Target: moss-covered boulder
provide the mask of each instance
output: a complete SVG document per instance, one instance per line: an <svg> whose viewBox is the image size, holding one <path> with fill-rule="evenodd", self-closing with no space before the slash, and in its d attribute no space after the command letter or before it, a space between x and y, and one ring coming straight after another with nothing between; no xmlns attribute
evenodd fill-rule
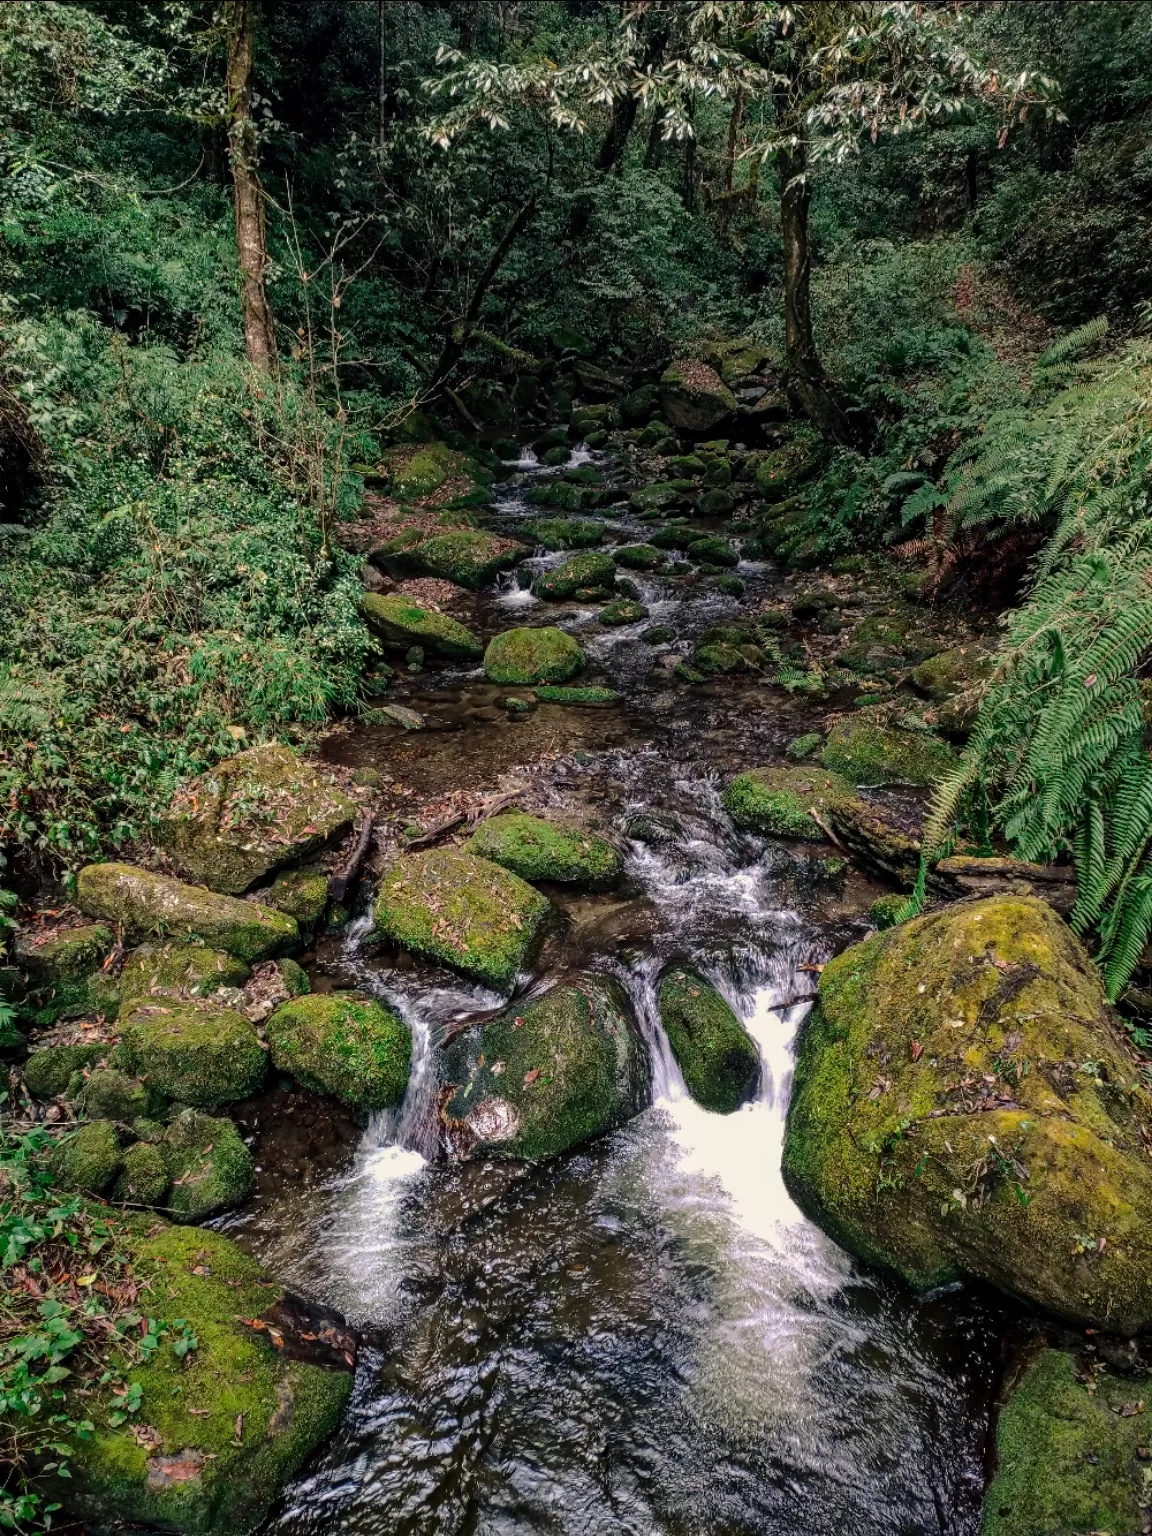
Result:
<svg viewBox="0 0 1152 1536"><path fill-rule="evenodd" d="M105 1042L95 1042L49 1046L33 1051L22 1065L21 1070L26 1085L34 1097L45 1101L64 1094L74 1074L82 1072L102 1059L111 1047Z"/></svg>
<svg viewBox="0 0 1152 1536"><path fill-rule="evenodd" d="M626 995L618 983L606 977L582 975L532 1001L515 1003L496 1019L476 1025L454 1038L442 1054L441 1076L444 1087L441 1114L453 1147L458 1156L497 1155L513 1158L538 1159L553 1155L625 1122L644 1105L647 1089L647 1056L631 1020Z"/></svg>
<svg viewBox="0 0 1152 1536"><path fill-rule="evenodd" d="M633 511L640 513L654 513L673 508L679 508L687 505L688 499L682 485L669 482L659 482L640 489L632 493L629 498L629 505Z"/></svg>
<svg viewBox="0 0 1152 1536"><path fill-rule="evenodd" d="M574 884L596 889L606 889L620 880L622 861L616 849L602 837L577 827L568 826L519 812L508 812L492 818L482 824L465 846L470 853L493 862L529 881L543 880Z"/></svg>
<svg viewBox="0 0 1152 1536"><path fill-rule="evenodd" d="M389 493L397 500L407 502L424 500L442 492L450 498L454 492L462 494L492 479L492 475L467 454L455 451L442 442L428 442L391 450L379 467L387 476Z"/></svg>
<svg viewBox="0 0 1152 1536"><path fill-rule="evenodd" d="M555 627L532 628L520 627L495 636L488 646L484 656L484 671L487 678L496 684L526 686L551 683L563 683L583 669L585 659L583 650L569 634Z"/></svg>
<svg viewBox="0 0 1152 1536"><path fill-rule="evenodd" d="M369 628L383 639L389 649L405 651L417 644L429 654L452 660L476 660L482 655L483 647L471 630L448 615L433 609L422 607L401 595L366 593L361 602L362 611Z"/></svg>
<svg viewBox="0 0 1152 1536"><path fill-rule="evenodd" d="M288 1329L283 1289L270 1281L254 1261L218 1232L164 1226L158 1231L154 1217L131 1217L129 1248L134 1275L147 1287L148 1310L165 1328L160 1347L142 1361L108 1357L127 1386L141 1389L141 1408L136 1420L113 1428L87 1397L68 1405L77 1418L92 1417L96 1431L76 1444L71 1478L55 1490L74 1514L102 1527L140 1524L189 1536L246 1536L261 1524L280 1491L335 1426L351 1391L352 1373L310 1361ZM186 1330L197 1340L196 1347L180 1358L171 1346ZM250 1320L268 1317L278 1328L283 1347L277 1348L267 1326L253 1327ZM313 1329L319 1335L332 1326L318 1320Z"/></svg>
<svg viewBox="0 0 1152 1536"><path fill-rule="evenodd" d="M728 541L717 536L705 536L695 540L688 548L688 558L695 563L719 567L732 568L739 564L739 556Z"/></svg>
<svg viewBox="0 0 1152 1536"><path fill-rule="evenodd" d="M650 543L617 547L613 552L613 557L618 566L645 571L653 570L663 564L665 557L664 552Z"/></svg>
<svg viewBox="0 0 1152 1536"><path fill-rule="evenodd" d="M602 542L604 530L601 524L588 520L564 519L541 520L530 525L528 531L544 548L553 551L585 549L593 547Z"/></svg>
<svg viewBox="0 0 1152 1536"><path fill-rule="evenodd" d="M523 546L517 541L479 530L463 528L415 536L401 535L371 553L371 560L395 577L424 576L446 580L469 590L481 590L491 584L499 573L512 568L525 552Z"/></svg>
<svg viewBox="0 0 1152 1536"><path fill-rule="evenodd" d="M90 1120L59 1142L53 1152L52 1171L56 1180L67 1188L91 1195L100 1195L111 1185L121 1165L121 1148L115 1126L109 1120Z"/></svg>
<svg viewBox="0 0 1152 1536"><path fill-rule="evenodd" d="M285 864L296 864L320 851L350 831L357 805L330 776L305 762L287 747L269 743L226 760L177 795L159 826L159 839L190 876L214 891L238 896Z"/></svg>
<svg viewBox="0 0 1152 1536"><path fill-rule="evenodd" d="M141 1140L124 1150L121 1169L111 1196L115 1201L131 1205L158 1206L163 1202L172 1181L160 1147L148 1141Z"/></svg>
<svg viewBox="0 0 1152 1536"><path fill-rule="evenodd" d="M695 435L701 435L714 429L734 413L736 408L735 396L712 367L697 359L680 359L673 362L665 371L660 380L662 410L665 417L676 429Z"/></svg>
<svg viewBox="0 0 1152 1536"><path fill-rule="evenodd" d="M121 1022L121 1053L129 1070L167 1098L207 1109L248 1095L259 1087L265 1072L265 1055L252 1022L236 1011L204 1001L172 999L137 1001Z"/></svg>
<svg viewBox="0 0 1152 1536"><path fill-rule="evenodd" d="M996 1434L996 1472L984 1498L981 1536L1083 1536L1088 1533L1134 1536L1146 1529L1149 1431L1143 1406L1152 1400L1152 1375L1120 1376L1096 1368L1097 1360L1081 1360L1063 1349L1037 1349L999 1415Z"/></svg>
<svg viewBox="0 0 1152 1536"><path fill-rule="evenodd" d="M746 337L719 340L709 343L704 352L705 358L717 371L725 383L731 383L742 377L760 373L771 362L775 360L775 354L758 342Z"/></svg>
<svg viewBox="0 0 1152 1536"><path fill-rule="evenodd" d="M22 1001L22 1012L41 1028L58 1020L100 1013L115 1018L120 992L101 968L115 945L115 933L105 924L91 924L68 928L18 932L13 948L13 957L27 978L27 988Z"/></svg>
<svg viewBox="0 0 1152 1536"><path fill-rule="evenodd" d="M760 1081L759 1050L727 1002L695 969L683 964L673 964L661 976L658 995L660 1018L688 1089L694 1099L706 1109L721 1114L730 1113L755 1095Z"/></svg>
<svg viewBox="0 0 1152 1536"><path fill-rule="evenodd" d="M1098 975L1078 941L1045 903L1023 896L956 904L871 937L827 964L820 979L819 1001L801 1039L783 1163L788 1186L804 1209L850 1251L893 1268L916 1287L933 1287L970 1274L1077 1322L1130 1334L1152 1326L1152 1170L1144 1148L1152 1134L1152 1094L1142 1086L1129 1046L1106 1006Z"/></svg>
<svg viewBox="0 0 1152 1536"><path fill-rule="evenodd" d="M797 439L763 455L755 468L755 484L764 501L774 504L791 497L818 467L819 459L811 443L803 439Z"/></svg>
<svg viewBox="0 0 1152 1536"><path fill-rule="evenodd" d="M616 570L612 557L604 553L590 552L576 555L554 569L545 571L534 581L531 588L533 595L546 601L564 601L572 599L579 594L594 594L611 592L615 586Z"/></svg>
<svg viewBox="0 0 1152 1536"><path fill-rule="evenodd" d="M862 716L841 719L831 730L821 756L822 765L857 785L886 785L891 784L932 785L956 765L956 757L949 746L929 731L900 729L879 723Z"/></svg>
<svg viewBox="0 0 1152 1536"><path fill-rule="evenodd" d="M530 959L551 912L550 902L520 878L490 861L455 849L437 849L400 858L383 878L375 908L376 931L420 955L440 961L501 991L509 987Z"/></svg>
<svg viewBox="0 0 1152 1536"><path fill-rule="evenodd" d="M127 1008L134 1000L157 996L208 998L220 988L242 988L252 972L247 963L224 951L201 945L173 942L141 945L128 956L121 977L121 991Z"/></svg>
<svg viewBox="0 0 1152 1536"><path fill-rule="evenodd" d="M241 1204L252 1187L254 1168L252 1157L231 1120L209 1117L195 1109L188 1109L177 1115L167 1129L159 1147L170 1181L165 1210L171 1218L182 1223L197 1223L220 1211Z"/></svg>
<svg viewBox="0 0 1152 1536"><path fill-rule="evenodd" d="M280 872L269 891L268 903L276 909L291 916L303 927L310 927L319 921L327 908L329 900L328 877L322 868L308 866Z"/></svg>
<svg viewBox="0 0 1152 1536"><path fill-rule="evenodd" d="M854 797L852 785L839 775L819 768L765 767L747 771L737 776L722 794L722 805L737 824L763 835L817 841L824 835L810 812L814 810L826 821L835 805Z"/></svg>
<svg viewBox="0 0 1152 1536"><path fill-rule="evenodd" d="M77 1098L77 1103L90 1118L107 1120L128 1126L137 1119L151 1117L162 1107L162 1102L148 1084L115 1068L110 1067L92 1071Z"/></svg>
<svg viewBox="0 0 1152 1536"><path fill-rule="evenodd" d="M650 611L643 603L627 598L620 598L606 605L598 614L598 622L602 625L612 628L638 623L650 616Z"/></svg>
<svg viewBox="0 0 1152 1536"><path fill-rule="evenodd" d="M367 1110L385 1109L401 1102L407 1086L411 1057L411 1033L398 1015L373 998L347 991L297 997L276 1009L266 1023L266 1033L274 1065L313 1090L332 1095L357 1108Z"/></svg>
<svg viewBox="0 0 1152 1536"><path fill-rule="evenodd" d="M121 926L130 938L145 939L159 934L187 941L198 940L249 962L295 946L299 939L297 924L288 916L253 902L243 901L119 862L85 866L77 876L76 901L83 912Z"/></svg>

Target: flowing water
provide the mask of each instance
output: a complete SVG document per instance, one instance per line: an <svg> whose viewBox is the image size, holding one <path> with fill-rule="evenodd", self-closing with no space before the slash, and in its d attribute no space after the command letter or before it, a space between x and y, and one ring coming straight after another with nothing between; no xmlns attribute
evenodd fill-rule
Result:
<svg viewBox="0 0 1152 1536"><path fill-rule="evenodd" d="M454 672L412 682L404 701L430 711L430 732L359 731L339 752L431 787L533 761L533 790L545 803L593 805L627 851L627 882L619 895L563 900L569 925L545 951L536 985L574 966L611 971L628 987L652 1065L652 1107L613 1136L535 1169L442 1161L436 1124L436 1044L454 1023L503 1001L482 988L364 947L365 922L352 924L338 951L321 958L319 983L364 986L398 1007L414 1031L413 1077L400 1112L374 1119L351 1166L318 1187L277 1192L226 1225L294 1289L340 1308L366 1337L351 1407L332 1442L292 1487L268 1530L282 1536L603 1535L962 1536L977 1531L984 1445L1002 1321L996 1301L968 1290L922 1299L857 1266L798 1211L783 1185L780 1162L795 1040L816 965L862 929L869 891L822 888L816 851L776 846L736 833L718 805L719 774L752 763L802 728L788 702L753 682L671 692L666 656L738 605L726 596L679 596L664 577L636 578L652 618L619 632L594 631L592 610L565 609L560 622L580 635L595 670L626 700L607 712L541 708L527 723L503 719L480 676ZM688 1098L654 1006L658 971L672 955L693 960L729 999L760 1048L760 1094L732 1116L709 1115ZM556 614L508 578L478 608L478 623L556 622ZM651 623L674 626L677 648L648 646L639 635ZM776 579L769 567L742 565L754 597ZM503 491L506 526L525 520L521 490ZM664 840L632 837L639 815L659 824ZM635 543L639 529L622 520L613 539ZM563 558L539 554L533 569Z"/></svg>

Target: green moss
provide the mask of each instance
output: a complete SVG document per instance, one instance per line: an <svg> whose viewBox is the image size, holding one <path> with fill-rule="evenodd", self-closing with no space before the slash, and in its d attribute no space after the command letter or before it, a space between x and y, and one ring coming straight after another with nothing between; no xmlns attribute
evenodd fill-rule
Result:
<svg viewBox="0 0 1152 1536"><path fill-rule="evenodd" d="M564 683L583 668L585 658L582 649L570 635L554 627L536 628L521 627L495 636L484 654L484 671L490 681L506 685L530 685L542 683Z"/></svg>
<svg viewBox="0 0 1152 1536"><path fill-rule="evenodd" d="M650 544L621 546L613 551L613 557L617 564L626 568L648 571L656 569L663 563L665 557L662 551Z"/></svg>
<svg viewBox="0 0 1152 1536"><path fill-rule="evenodd" d="M405 650L418 644L431 654L454 660L478 660L484 650L480 642L467 627L442 612L422 607L400 595L366 593L362 600L362 611L369 627L394 649Z"/></svg>
<svg viewBox="0 0 1152 1536"><path fill-rule="evenodd" d="M697 564L705 563L717 567L734 567L740 562L736 552L726 540L717 536L706 536L696 539L688 548L688 558Z"/></svg>
<svg viewBox="0 0 1152 1536"><path fill-rule="evenodd" d="M615 583L616 568L611 557L601 553L589 552L574 556L555 569L543 572L532 584L532 595L548 601L566 601L585 591L611 591Z"/></svg>
<svg viewBox="0 0 1152 1536"><path fill-rule="evenodd" d="M709 983L690 967L675 964L662 974L658 996L661 1022L692 1097L707 1110L723 1114L731 1113L755 1094L760 1080L760 1061L757 1047L729 1005Z"/></svg>
<svg viewBox="0 0 1152 1536"><path fill-rule="evenodd" d="M657 483L636 491L629 496L629 505L632 510L641 513L650 513L687 505L687 499L683 490L676 485L669 483Z"/></svg>
<svg viewBox="0 0 1152 1536"><path fill-rule="evenodd" d="M802 760L812 757L822 746L824 738L818 731L800 736L790 741L786 749L788 756L796 760Z"/></svg>
<svg viewBox="0 0 1152 1536"><path fill-rule="evenodd" d="M453 450L438 441L392 451L381 466L387 470L390 493L399 501L414 501L432 496L449 482L463 481L470 483L490 480L492 476L468 455Z"/></svg>
<svg viewBox="0 0 1152 1536"><path fill-rule="evenodd" d="M274 963L290 997L299 997L307 995L311 992L311 985L308 975L298 963L290 959L284 959Z"/></svg>
<svg viewBox="0 0 1152 1536"><path fill-rule="evenodd" d="M1129 1048L1105 1005L1100 980L1081 946L1048 905L1032 898L1015 896L959 903L874 936L828 963L820 979L820 1001L801 1037L783 1167L789 1188L803 1208L850 1251L894 1268L915 1286L931 1287L969 1273L1082 1324L1132 1333L1152 1323L1152 1174L1142 1147L1152 1131L1152 1096L1139 1084Z"/></svg>
<svg viewBox="0 0 1152 1536"><path fill-rule="evenodd" d="M150 1116L161 1107L161 1102L147 1084L114 1068L107 1068L93 1072L86 1082L79 1101L86 1115L94 1119L103 1119L127 1125L139 1118Z"/></svg>
<svg viewBox="0 0 1152 1536"><path fill-rule="evenodd" d="M298 943L298 925L289 917L252 902L242 901L122 863L89 864L77 874L76 903L87 913L121 925L128 935L143 939L158 934L185 940L201 940L245 961L259 960Z"/></svg>
<svg viewBox="0 0 1152 1536"><path fill-rule="evenodd" d="M615 703L621 698L617 691L609 688L591 686L585 687L567 687L547 685L535 688L535 696L539 701L571 705L599 705Z"/></svg>
<svg viewBox="0 0 1152 1536"><path fill-rule="evenodd" d="M441 1113L459 1155L495 1155L532 1159L551 1156L622 1123L642 1106L646 1087L646 1056L628 1016L627 998L619 984L607 977L580 976L570 984L554 987L537 1000L515 1003L496 1019L463 1032L444 1049L441 1071L446 1092Z"/></svg>
<svg viewBox="0 0 1152 1536"><path fill-rule="evenodd" d="M837 774L819 769L767 767L744 772L734 780L721 797L724 808L737 824L765 835L814 840L824 835L809 812L813 809L824 818L836 803L853 797L852 786Z"/></svg>
<svg viewBox="0 0 1152 1536"><path fill-rule="evenodd" d="M422 537L418 535L415 541L397 539L373 554L372 559L395 577L428 576L449 581L469 590L481 590L490 585L500 572L512 568L524 552L522 545L515 541L475 529L456 529Z"/></svg>
<svg viewBox="0 0 1152 1536"><path fill-rule="evenodd" d="M220 988L242 988L252 972L248 964L223 951L192 943L142 944L127 958L121 978L121 987L126 1011L133 1000L155 995L209 997Z"/></svg>
<svg viewBox="0 0 1152 1536"><path fill-rule="evenodd" d="M160 1147L141 1139L126 1150L123 1155L121 1171L113 1192L113 1200L135 1205L157 1206L162 1203L170 1185L170 1177Z"/></svg>
<svg viewBox="0 0 1152 1536"><path fill-rule="evenodd" d="M742 597L746 590L744 582L738 577L728 574L721 574L712 576L712 585L714 589L728 596L737 597Z"/></svg>
<svg viewBox="0 0 1152 1536"><path fill-rule="evenodd" d="M620 599L603 607L598 616L599 622L609 627L619 627L639 622L649 616L649 609L642 603L628 599Z"/></svg>
<svg viewBox="0 0 1152 1536"><path fill-rule="evenodd" d="M711 641L698 644L692 654L692 664L700 671L711 675L740 673L759 670L764 664L764 653L755 645L738 646L724 641Z"/></svg>
<svg viewBox="0 0 1152 1536"><path fill-rule="evenodd" d="M895 893L882 896L869 906L869 918L878 930L885 930L896 925L898 912L907 904L908 896Z"/></svg>
<svg viewBox="0 0 1152 1536"><path fill-rule="evenodd" d="M178 794L159 826L159 839L186 871L213 891L239 895L283 865L308 859L339 839L351 828L357 806L329 775L308 764L285 746L270 743L230 758Z"/></svg>
<svg viewBox="0 0 1152 1536"><path fill-rule="evenodd" d="M329 896L327 874L321 869L313 867L283 871L274 881L268 899L271 906L291 916L301 925L311 926L319 921L327 908Z"/></svg>
<svg viewBox="0 0 1152 1536"><path fill-rule="evenodd" d="M733 413L737 407L735 397L714 370L705 363L694 359L681 359L673 362L665 371L660 380L662 410L670 423L679 430L689 433L702 433L710 431Z"/></svg>
<svg viewBox="0 0 1152 1536"><path fill-rule="evenodd" d="M110 1047L104 1041L83 1044L51 1046L34 1051L23 1064L21 1069L26 1085L34 1097L45 1100L63 1095L74 1074L92 1066L104 1056Z"/></svg>
<svg viewBox="0 0 1152 1536"><path fill-rule="evenodd" d="M565 826L519 812L512 812L493 817L484 823L465 845L469 852L493 862L529 881L545 880L582 885L591 888L606 888L616 883L622 872L621 856L605 839L579 828Z"/></svg>
<svg viewBox="0 0 1152 1536"><path fill-rule="evenodd" d="M370 1110L384 1109L400 1102L407 1087L411 1055L411 1034L397 1015L376 1000L353 993L328 993L300 997L278 1007L265 1024L274 1065L316 1091L331 1094L354 1107Z"/></svg>
<svg viewBox="0 0 1152 1536"><path fill-rule="evenodd" d="M121 1041L129 1069L168 1099L209 1109L256 1091L264 1076L265 1056L253 1025L236 1011L193 1000L165 1000L154 1003L138 1002L122 1022Z"/></svg>
<svg viewBox="0 0 1152 1536"><path fill-rule="evenodd" d="M52 1158L53 1173L58 1181L68 1188L98 1196L113 1182L121 1163L120 1145L115 1126L109 1120L92 1120L85 1123L58 1144Z"/></svg>
<svg viewBox="0 0 1152 1536"><path fill-rule="evenodd" d="M544 548L553 551L590 548L600 543L604 537L603 525L587 520L573 520L555 519L542 521L529 525L528 531Z"/></svg>
<svg viewBox="0 0 1152 1536"><path fill-rule="evenodd" d="M499 990L509 987L530 958L552 909L546 899L520 878L490 862L458 850L438 849L401 858L384 876L374 911L377 931L417 953L445 963Z"/></svg>
<svg viewBox="0 0 1152 1536"><path fill-rule="evenodd" d="M817 462L810 446L805 441L794 441L764 455L758 463L755 474L755 482L761 496L767 502L776 503L793 496L799 487L815 470Z"/></svg>
<svg viewBox="0 0 1152 1536"><path fill-rule="evenodd" d="M207 1116L194 1109L188 1109L179 1114L168 1127L160 1147L165 1167L171 1181L166 1211L175 1221L196 1224L218 1211L238 1205L250 1191L254 1172L251 1154L231 1121Z"/></svg>
<svg viewBox="0 0 1152 1536"><path fill-rule="evenodd" d="M896 730L861 717L841 719L832 729L820 758L824 767L842 775L852 783L873 785L901 783L930 786L956 765L955 755L947 745L929 732Z"/></svg>
<svg viewBox="0 0 1152 1536"><path fill-rule="evenodd" d="M119 988L100 969L115 944L115 935L108 926L98 924L53 931L45 937L21 932L14 946L14 957L29 981L20 1008L21 1016L39 1028L47 1027L59 1020L100 1014L115 1019L119 1004Z"/></svg>
<svg viewBox="0 0 1152 1536"><path fill-rule="evenodd" d="M336 1424L351 1389L352 1374L282 1357L266 1334L239 1320L261 1316L284 1295L230 1240L212 1231L164 1226L158 1233L152 1218L134 1218L133 1270L149 1286L149 1312L170 1325L185 1319L199 1346L181 1360L166 1342L143 1364L116 1363L124 1382L143 1391L140 1418L159 1438L158 1448L135 1441L131 1424L112 1429L87 1398L70 1403L77 1417L93 1416L97 1431L78 1445L72 1479L57 1490L74 1513L99 1523L145 1524L191 1536L246 1536L262 1523L279 1491Z"/></svg>

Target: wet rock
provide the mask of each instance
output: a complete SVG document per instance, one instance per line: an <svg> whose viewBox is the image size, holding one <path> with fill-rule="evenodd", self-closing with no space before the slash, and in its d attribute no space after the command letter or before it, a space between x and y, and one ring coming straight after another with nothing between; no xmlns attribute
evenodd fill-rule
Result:
<svg viewBox="0 0 1152 1536"><path fill-rule="evenodd" d="M727 517L733 512L735 505L735 499L728 491L721 489L709 489L702 496L699 503L698 509L700 517Z"/></svg>
<svg viewBox="0 0 1152 1536"><path fill-rule="evenodd" d="M645 644L656 646L669 643L675 639L675 631L668 625L659 624L651 626L643 632L640 637Z"/></svg>
<svg viewBox="0 0 1152 1536"><path fill-rule="evenodd" d="M599 553L585 553L574 556L555 569L543 572L532 584L532 595L547 601L566 601L583 592L611 592L615 584L616 570L611 556Z"/></svg>
<svg viewBox="0 0 1152 1536"><path fill-rule="evenodd" d="M115 1127L109 1120L90 1120L57 1144L52 1155L52 1170L56 1179L67 1188L91 1195L100 1195L110 1186L121 1165L120 1143Z"/></svg>
<svg viewBox="0 0 1152 1536"><path fill-rule="evenodd" d="M553 519L540 521L528 526L528 532L545 548L551 551L590 548L602 542L604 530L602 525L588 520Z"/></svg>
<svg viewBox="0 0 1152 1536"><path fill-rule="evenodd" d="M308 764L288 748L271 743L231 757L177 795L159 825L159 840L190 875L213 891L237 896L284 865L301 862L340 838L351 828L357 805L329 776Z"/></svg>
<svg viewBox="0 0 1152 1536"><path fill-rule="evenodd" d="M575 640L562 630L553 627L531 628L512 629L493 638L484 654L484 672L490 681L498 684L524 686L545 683L564 683L584 667L584 653Z"/></svg>
<svg viewBox="0 0 1152 1536"><path fill-rule="evenodd" d="M725 539L715 536L707 536L697 539L688 546L688 556L696 564L704 563L719 567L735 567L738 563L738 554Z"/></svg>
<svg viewBox="0 0 1152 1536"><path fill-rule="evenodd" d="M622 861L616 849L603 838L586 830L518 812L509 812L494 817L482 824L466 845L467 851L497 864L528 881L551 881L578 885L594 889L606 889L618 882L622 872Z"/></svg>
<svg viewBox="0 0 1152 1536"><path fill-rule="evenodd" d="M292 946L298 941L298 929L294 919L253 902L243 901L122 863L86 865L78 874L76 902L85 913L122 926L128 935L140 938L158 933L185 940L197 939L246 961L256 960Z"/></svg>
<svg viewBox="0 0 1152 1536"><path fill-rule="evenodd" d="M719 1114L731 1113L756 1094L760 1080L760 1060L757 1047L727 1002L696 970L684 964L673 964L661 976L658 995L660 1018L691 1096L706 1109Z"/></svg>
<svg viewBox="0 0 1152 1536"><path fill-rule="evenodd" d="M920 860L920 844L918 829L905 826L889 808L860 798L839 798L830 808L830 824L840 841L864 868L908 886L915 880ZM954 886L939 887L931 875L930 886L934 893L951 899L959 893Z"/></svg>
<svg viewBox="0 0 1152 1536"><path fill-rule="evenodd" d="M192 943L141 944L127 959L121 977L121 990L127 1010L137 1000L158 996L201 998L210 997L221 988L232 989L243 987L251 974L249 964L223 951Z"/></svg>
<svg viewBox="0 0 1152 1536"><path fill-rule="evenodd" d="M681 359L673 362L660 378L662 413L676 429L693 434L701 434L711 431L732 415L737 407L735 397L717 373L705 363L694 359Z"/></svg>
<svg viewBox="0 0 1152 1536"><path fill-rule="evenodd" d="M815 811L826 823L838 804L853 798L852 785L838 774L818 768L766 767L747 771L733 780L722 796L723 807L737 824L764 835L817 841L825 835L810 812Z"/></svg>
<svg viewBox="0 0 1152 1536"><path fill-rule="evenodd" d="M881 785L896 784L933 785L956 765L956 756L946 744L930 732L897 729L860 716L840 720L833 728L821 755L821 764L859 785Z"/></svg>
<svg viewBox="0 0 1152 1536"><path fill-rule="evenodd" d="M266 1032L274 1066L317 1092L329 1094L359 1109L380 1110L401 1102L407 1086L411 1060L411 1033L398 1016L375 999L354 993L336 992L299 997L278 1007L267 1021Z"/></svg>
<svg viewBox="0 0 1152 1536"><path fill-rule="evenodd" d="M499 990L507 989L530 959L552 910L549 902L519 877L493 863L458 850L438 849L403 857L384 875L375 907L376 932L421 955L442 962Z"/></svg>
<svg viewBox="0 0 1152 1536"><path fill-rule="evenodd" d="M647 571L653 570L662 565L665 557L662 551L650 544L621 546L613 551L613 558L617 565L632 569Z"/></svg>
<svg viewBox="0 0 1152 1536"><path fill-rule="evenodd" d="M444 1089L441 1116L456 1155L539 1159L554 1155L623 1123L642 1108L647 1094L647 1056L632 1022L624 989L608 977L581 975L529 1002L517 1001L496 1019L469 1028L445 1046L440 1073Z"/></svg>
<svg viewBox="0 0 1152 1536"><path fill-rule="evenodd" d="M362 601L361 608L368 626L394 649L405 650L417 643L429 654L453 660L474 660L482 655L483 647L475 635L465 626L444 613L421 607L402 596L368 594Z"/></svg>
<svg viewBox="0 0 1152 1536"><path fill-rule="evenodd" d="M629 599L621 599L604 606L598 617L600 624L610 627L618 627L637 623L649 616L649 609L642 603Z"/></svg>
<svg viewBox="0 0 1152 1536"><path fill-rule="evenodd" d="M849 1251L892 1268L918 1289L935 1287L966 1275L986 1280L1077 1323L1132 1335L1152 1324L1152 1174L1144 1148L1152 1131L1152 1096L1142 1085L1128 1044L1105 1002L1099 977L1080 944L1047 905L1026 897L956 904L876 935L827 964L820 979L819 1002L802 1036L787 1130L783 1171L799 1204Z"/></svg>
<svg viewBox="0 0 1152 1536"><path fill-rule="evenodd" d="M551 447L541 455L541 461L545 466L552 467L566 464L571 456L571 451L567 445Z"/></svg>
<svg viewBox="0 0 1152 1536"><path fill-rule="evenodd" d="M491 584L500 572L512 568L524 553L523 546L516 541L478 530L466 528L425 534L410 530L371 553L371 559L394 577L427 576L449 581L468 590L481 590Z"/></svg>
<svg viewBox="0 0 1152 1536"><path fill-rule="evenodd" d="M126 1067L155 1091L181 1103L207 1108L245 1097L259 1086L265 1072L265 1056L252 1023L237 1011L207 1001L164 999L137 1000L121 1019L121 1053Z"/></svg>
<svg viewBox="0 0 1152 1536"><path fill-rule="evenodd" d="M140 1389L143 1408L138 1420L113 1428L98 1413L96 1431L76 1444L70 1478L53 1487L75 1515L101 1527L142 1524L188 1536L246 1536L261 1524L282 1488L336 1424L351 1390L352 1372L290 1358L282 1330L271 1327L261 1317L285 1297L250 1258L217 1232L157 1225L154 1216L125 1218L123 1241L135 1275L148 1288L149 1310L166 1328L161 1346L143 1360L121 1357L110 1347L109 1361L126 1385ZM184 1324L198 1342L182 1359L171 1348ZM66 1405L78 1419L89 1414L89 1398L73 1398Z"/></svg>
<svg viewBox="0 0 1152 1536"><path fill-rule="evenodd" d="M115 943L115 933L102 923L48 931L24 930L18 933L13 947L14 958L27 977L27 988L20 1012L42 1028L58 1020L100 1013L115 1018L119 1000L117 985L101 970Z"/></svg>

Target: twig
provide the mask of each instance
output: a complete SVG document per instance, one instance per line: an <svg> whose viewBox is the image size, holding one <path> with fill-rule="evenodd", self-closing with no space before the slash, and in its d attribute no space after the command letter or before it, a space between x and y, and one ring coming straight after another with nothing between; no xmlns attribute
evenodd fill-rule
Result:
<svg viewBox="0 0 1152 1536"><path fill-rule="evenodd" d="M374 821L373 811L363 806L357 814L354 844L347 858L329 877L328 886L330 898L337 903L343 903L350 888L356 879L371 840Z"/></svg>
<svg viewBox="0 0 1152 1536"><path fill-rule="evenodd" d="M819 996L818 991L796 995L782 1002L770 1004L773 1011L783 1011L803 1003L816 1001Z"/></svg>
<svg viewBox="0 0 1152 1536"><path fill-rule="evenodd" d="M846 856L850 856L849 851L821 817L814 808L809 807L807 813L824 833L829 840Z"/></svg>

